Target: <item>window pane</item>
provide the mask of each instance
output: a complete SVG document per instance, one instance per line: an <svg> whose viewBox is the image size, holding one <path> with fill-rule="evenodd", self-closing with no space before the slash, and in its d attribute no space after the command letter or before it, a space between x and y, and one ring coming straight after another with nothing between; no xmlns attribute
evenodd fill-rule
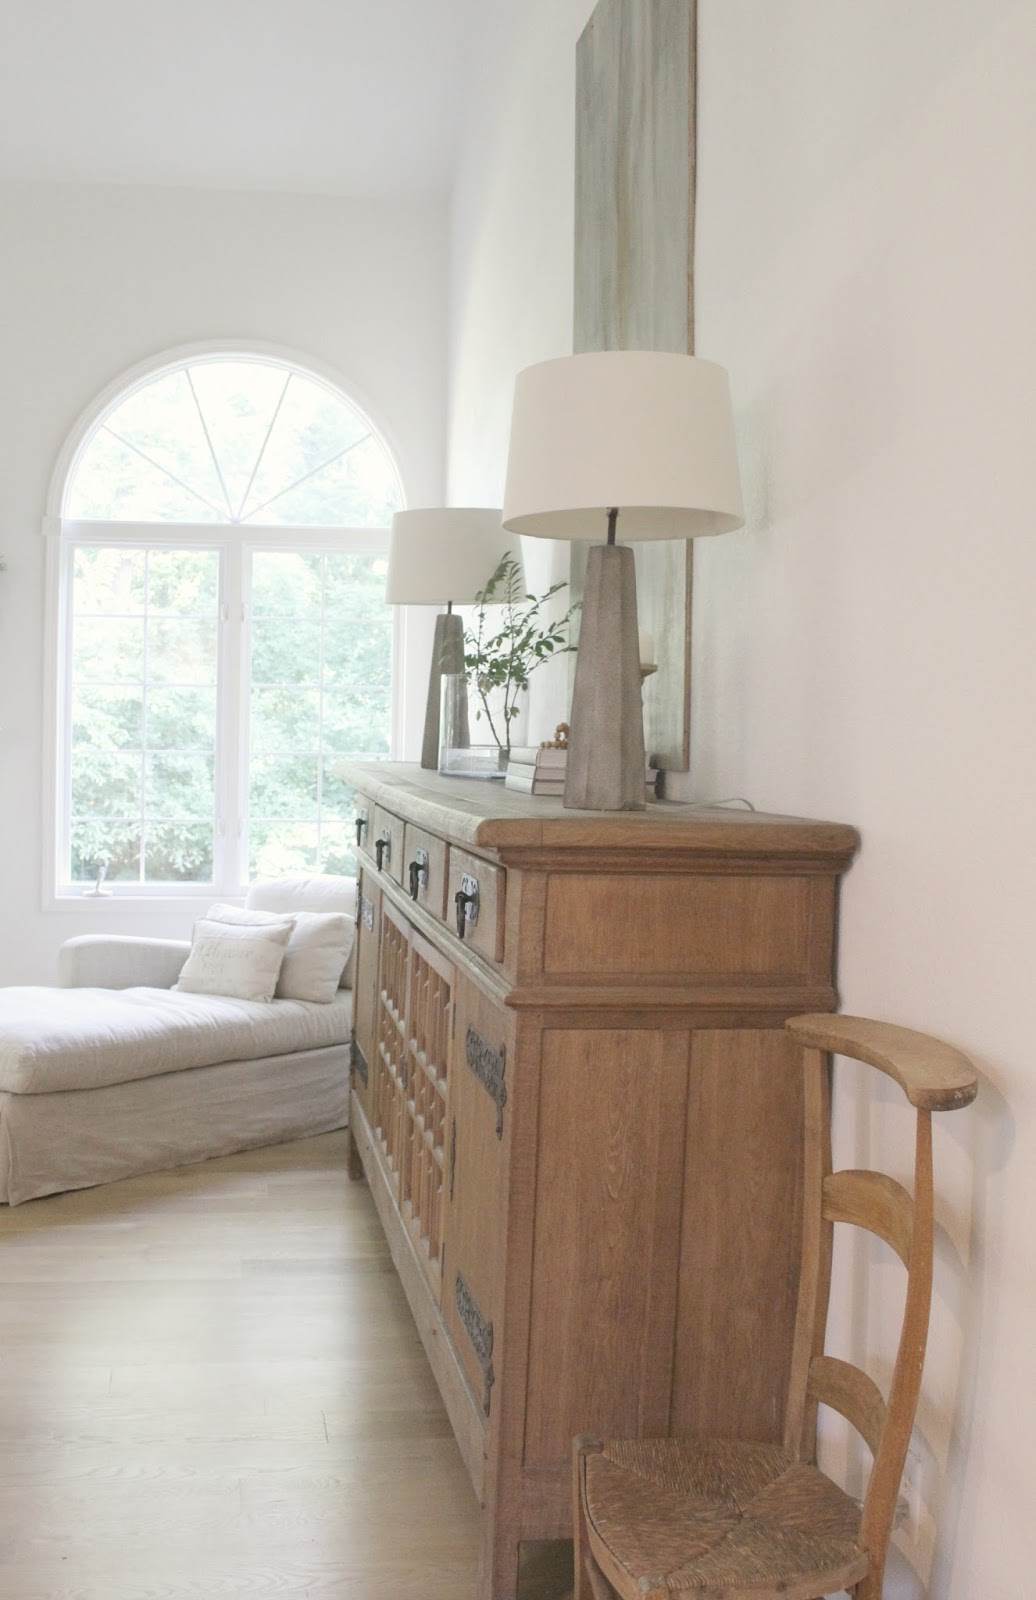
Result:
<svg viewBox="0 0 1036 1600"><path fill-rule="evenodd" d="M279 497L370 437L370 423L351 405L329 389L296 372L290 378L245 503L244 517L271 521L266 508ZM321 522L338 520L334 507L329 505L330 516L300 519Z"/></svg>
<svg viewBox="0 0 1036 1600"><path fill-rule="evenodd" d="M218 613L219 597L219 555L217 551L153 550L148 553L148 612L215 617Z"/></svg>
<svg viewBox="0 0 1036 1600"><path fill-rule="evenodd" d="M251 750L260 753L288 753L314 751L319 747L320 716L319 709L320 696L317 691L307 689L274 688L253 690L251 701Z"/></svg>
<svg viewBox="0 0 1036 1600"><path fill-rule="evenodd" d="M137 388L109 409L85 444L66 495L66 515L76 519L210 523L214 522L338 526L386 526L401 502L394 465L365 415L343 395L311 376L267 360L213 360L184 363Z"/></svg>
<svg viewBox="0 0 1036 1600"><path fill-rule="evenodd" d="M318 866L318 826L293 823L257 823L250 826L249 877L279 876L283 874L316 871Z"/></svg>
<svg viewBox="0 0 1036 1600"><path fill-rule="evenodd" d="M145 575L145 552L141 550L84 547L76 550L74 557L74 608L77 615L93 613L120 615L141 613L144 609L146 588Z"/></svg>
<svg viewBox="0 0 1036 1600"><path fill-rule="evenodd" d="M281 552L256 552L252 559L252 616L304 616L319 613L321 603L323 558L319 555L310 555Z"/></svg>
<svg viewBox="0 0 1036 1600"><path fill-rule="evenodd" d="M78 746L91 747L95 750L141 750L143 739L143 697L141 689L102 688L79 688L73 695L72 739L73 750Z"/></svg>
<svg viewBox="0 0 1036 1600"><path fill-rule="evenodd" d="M218 631L216 621L203 619L176 620L163 618L150 621L148 632L148 674L150 681L158 683L202 686L216 684Z"/></svg>
<svg viewBox="0 0 1036 1600"><path fill-rule="evenodd" d="M245 512L247 519L259 524L276 526L297 525L364 527L387 527L401 504L394 472L380 442L369 437L297 484L286 488L265 503L257 503L251 495Z"/></svg>
<svg viewBox="0 0 1036 1600"><path fill-rule="evenodd" d="M255 361L214 361L194 363L190 368L192 384L203 414L216 459L231 505L230 520L239 520L243 503L290 375L286 368Z"/></svg>
<svg viewBox="0 0 1036 1600"><path fill-rule="evenodd" d="M303 622L287 618L257 620L252 627L252 681L254 685L270 684L319 685L321 677L321 627L319 622Z"/></svg>
<svg viewBox="0 0 1036 1600"><path fill-rule="evenodd" d="M206 751L214 750L216 733L216 695L214 689L169 688L155 688L148 691L146 718L147 744L150 750Z"/></svg>
<svg viewBox="0 0 1036 1600"><path fill-rule="evenodd" d="M106 880L115 882L138 881L140 876L140 854L141 836L139 819L125 820L114 819L106 821L74 822L71 832L71 879L73 883L95 882L102 866L106 867Z"/></svg>
<svg viewBox="0 0 1036 1600"><path fill-rule="evenodd" d="M249 808L251 817L257 820L274 819L316 820L318 813L318 761L315 756L274 758L260 757L252 760L250 771Z"/></svg>
<svg viewBox="0 0 1036 1600"><path fill-rule="evenodd" d="M72 814L77 818L112 818L140 812L141 759L139 754L117 753L97 750L86 744L74 746L72 758L71 795Z"/></svg>
<svg viewBox="0 0 1036 1600"><path fill-rule="evenodd" d="M145 816L157 819L209 819L210 823L214 813L214 772L212 755L148 755L145 765Z"/></svg>
<svg viewBox="0 0 1036 1600"><path fill-rule="evenodd" d="M142 682L144 673L144 650L145 626L143 618L138 621L107 618L75 617L73 623L73 677L76 682Z"/></svg>
<svg viewBox="0 0 1036 1600"><path fill-rule="evenodd" d="M355 794L335 770L343 756L388 756L391 720L392 626L384 595L384 558L368 555L278 555L262 551L254 559L253 595L261 594L267 607L283 606L281 617L258 617L253 626L251 717L250 862L252 871L271 871L276 862L295 862L278 869L355 872L354 837ZM266 674L293 674L319 685L318 689L267 686ZM317 833L300 825L311 818L320 824Z"/></svg>
<svg viewBox="0 0 1036 1600"><path fill-rule="evenodd" d="M178 483L159 467L146 459L102 426L91 438L78 466L67 499L66 515L77 520L138 521L211 523L223 520L221 514L203 497L184 485Z"/></svg>
<svg viewBox="0 0 1036 1600"><path fill-rule="evenodd" d="M141 849L145 881L212 881L215 802L216 681L218 637L219 555L209 550L106 550L77 551L72 606L84 594L91 609L85 617L73 612L72 717L68 798L72 836L69 867L74 881L95 878L101 860L110 859L110 878L141 881ZM145 608L141 617L102 616L102 579L132 598L143 595Z"/></svg>
<svg viewBox="0 0 1036 1600"><path fill-rule="evenodd" d="M171 483L181 485L223 519L230 509L211 451L187 371L182 369L161 375L129 395L106 417L106 429L148 464L167 475Z"/></svg>
<svg viewBox="0 0 1036 1600"><path fill-rule="evenodd" d="M329 617L388 621L385 595L388 562L386 557L366 555L331 554L326 557L326 611Z"/></svg>
<svg viewBox="0 0 1036 1600"><path fill-rule="evenodd" d="M211 825L149 824L147 831L145 849L145 880L150 883L172 882L211 883L213 878L213 833Z"/></svg>
<svg viewBox="0 0 1036 1600"><path fill-rule="evenodd" d="M320 869L325 873L355 876L357 869L355 850L355 830L351 823L326 824L321 833Z"/></svg>

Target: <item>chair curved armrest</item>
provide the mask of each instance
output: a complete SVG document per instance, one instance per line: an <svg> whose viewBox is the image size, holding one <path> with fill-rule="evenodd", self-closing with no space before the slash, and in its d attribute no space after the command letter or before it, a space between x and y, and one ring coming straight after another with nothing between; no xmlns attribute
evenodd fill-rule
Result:
<svg viewBox="0 0 1036 1600"><path fill-rule="evenodd" d="M170 989L177 980L190 949L189 941L110 935L83 935L71 939L62 946L59 955L59 984L63 987L99 987L117 989L140 986Z"/></svg>
<svg viewBox="0 0 1036 1600"><path fill-rule="evenodd" d="M953 1110L972 1103L977 1093L977 1072L968 1057L953 1047L924 1033L887 1023L845 1015L820 1013L790 1018L785 1025L803 1045L866 1062L895 1079L915 1108L926 1110Z"/></svg>

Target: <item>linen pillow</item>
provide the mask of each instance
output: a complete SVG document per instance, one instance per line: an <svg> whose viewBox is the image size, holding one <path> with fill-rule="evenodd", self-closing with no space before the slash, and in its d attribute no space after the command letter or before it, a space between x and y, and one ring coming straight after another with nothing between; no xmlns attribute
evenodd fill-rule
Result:
<svg viewBox="0 0 1036 1600"><path fill-rule="evenodd" d="M350 952L355 930L354 921L344 913L322 913L300 912L294 914L294 923L276 986L276 997L327 1003L334 1001Z"/></svg>
<svg viewBox="0 0 1036 1600"><path fill-rule="evenodd" d="M192 936L192 948L175 987L185 992L204 993L265 1002L273 999L284 955L294 923L294 917L241 910L233 906L217 905L195 923Z"/></svg>

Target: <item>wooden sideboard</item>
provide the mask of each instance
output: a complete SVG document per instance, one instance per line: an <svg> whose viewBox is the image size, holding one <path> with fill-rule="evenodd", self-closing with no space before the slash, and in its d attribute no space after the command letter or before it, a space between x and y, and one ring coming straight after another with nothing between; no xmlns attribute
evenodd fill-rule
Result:
<svg viewBox="0 0 1036 1600"><path fill-rule="evenodd" d="M445 778L405 764L344 764L342 775L358 792L359 887L351 1114L353 1176L365 1174L484 1515L479 1600L513 1600L520 1542L571 1536L571 1437L713 1432L780 1440L794 1311L795 1218L800 1186L801 1101L797 1050L782 1025L791 1014L833 1009L837 886L859 843L851 826L658 803L639 813L577 812L491 784Z"/></svg>

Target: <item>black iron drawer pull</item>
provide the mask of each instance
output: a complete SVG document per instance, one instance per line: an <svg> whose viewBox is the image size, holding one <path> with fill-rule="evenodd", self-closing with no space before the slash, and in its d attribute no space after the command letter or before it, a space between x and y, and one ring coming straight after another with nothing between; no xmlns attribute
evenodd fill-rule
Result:
<svg viewBox="0 0 1036 1600"><path fill-rule="evenodd" d="M465 924L474 925L478 920L479 888L477 879L465 874L461 880L461 887L455 894L457 937L463 941L465 935Z"/></svg>
<svg viewBox="0 0 1036 1600"><path fill-rule="evenodd" d="M421 887L427 888L428 880L428 856L425 850L417 850L414 858L409 864L409 891L411 899L417 901Z"/></svg>
<svg viewBox="0 0 1036 1600"><path fill-rule="evenodd" d="M355 817L356 843L359 848L363 841L363 835L366 831L368 827L368 814L365 809Z"/></svg>
<svg viewBox="0 0 1036 1600"><path fill-rule="evenodd" d="M391 857L391 836L386 832L376 841L374 846L378 871L383 870L384 862Z"/></svg>

